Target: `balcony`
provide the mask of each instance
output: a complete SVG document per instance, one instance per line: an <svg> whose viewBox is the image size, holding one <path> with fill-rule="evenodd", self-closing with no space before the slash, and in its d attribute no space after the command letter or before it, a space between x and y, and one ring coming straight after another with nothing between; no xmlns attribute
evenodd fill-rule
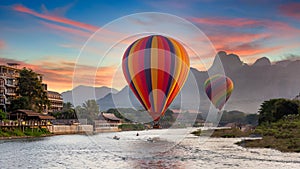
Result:
<svg viewBox="0 0 300 169"><path fill-rule="evenodd" d="M0 73L0 77L4 77L15 78L19 77L19 73Z"/></svg>
<svg viewBox="0 0 300 169"><path fill-rule="evenodd" d="M12 92L7 92L6 95L11 96L16 96L16 93Z"/></svg>
<svg viewBox="0 0 300 169"><path fill-rule="evenodd" d="M12 83L7 83L6 86L9 87L16 87L16 84L14 83L10 84Z"/></svg>

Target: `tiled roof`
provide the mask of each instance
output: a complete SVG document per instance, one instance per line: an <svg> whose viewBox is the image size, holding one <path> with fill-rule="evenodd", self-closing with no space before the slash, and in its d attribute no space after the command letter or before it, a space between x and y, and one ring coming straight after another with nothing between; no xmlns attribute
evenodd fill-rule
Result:
<svg viewBox="0 0 300 169"><path fill-rule="evenodd" d="M102 115L103 117L111 120L119 121L122 119L117 118L114 114L110 113L102 113Z"/></svg>

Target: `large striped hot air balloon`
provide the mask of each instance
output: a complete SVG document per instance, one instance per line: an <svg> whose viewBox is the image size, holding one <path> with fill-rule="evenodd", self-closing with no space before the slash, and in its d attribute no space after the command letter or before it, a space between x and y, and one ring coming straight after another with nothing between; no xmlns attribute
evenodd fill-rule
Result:
<svg viewBox="0 0 300 169"><path fill-rule="evenodd" d="M218 74L209 78L204 82L204 86L206 93L208 97L217 109L221 110L230 97L234 87L234 85L231 79L223 75Z"/></svg>
<svg viewBox="0 0 300 169"><path fill-rule="evenodd" d="M165 112L168 107L172 102L179 92L184 84L188 75L189 69L189 58L184 46L177 41L175 39L159 35L151 35L137 40L128 47L123 56L122 65L124 75L131 89L139 101L152 117L156 123Z"/></svg>

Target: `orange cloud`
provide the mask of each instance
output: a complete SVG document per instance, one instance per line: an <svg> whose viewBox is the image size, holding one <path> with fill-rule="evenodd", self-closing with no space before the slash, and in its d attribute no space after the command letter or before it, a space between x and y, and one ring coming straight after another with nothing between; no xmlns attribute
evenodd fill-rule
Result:
<svg viewBox="0 0 300 169"><path fill-rule="evenodd" d="M300 29L297 28L285 22L263 19L237 18L214 17L216 18L190 18L191 21L198 24L205 30L210 40L211 40L217 51L223 50L228 52L237 54L242 57L247 57L246 60L250 62L249 58L257 58L262 54L266 54L278 50L289 48L290 46L285 46L284 42L299 38L300 37L296 37L300 34ZM260 32L249 33L249 31L244 31L244 29L253 28L258 27ZM236 28L240 31L233 30L227 28Z"/></svg>
<svg viewBox="0 0 300 169"><path fill-rule="evenodd" d="M50 21L52 21L65 24L79 28L87 30L93 32L99 29L100 28L89 24L88 24L75 21L62 17L46 14L41 14L34 11L24 6L19 4L20 5L14 5L13 8L16 11L32 15L36 17Z"/></svg>
<svg viewBox="0 0 300 169"><path fill-rule="evenodd" d="M294 2L295 3L290 3L284 4L279 6L279 10L283 15L294 18L295 19L300 19L300 3Z"/></svg>
<svg viewBox="0 0 300 169"><path fill-rule="evenodd" d="M74 68L76 64L76 69L79 73L78 78L80 75L80 84L84 85L97 86L111 86L111 81L116 68L115 66L107 67L103 67L98 69L95 67L84 65L77 64L74 62L63 60L53 61L38 61L33 64L29 64L25 62L14 60L12 59L0 58L0 64L4 65L9 62L13 62L21 64L19 68L25 67L33 70L38 73L43 74L44 78L44 83L48 84L48 90L54 90L60 92L72 89L72 84L74 72Z"/></svg>
<svg viewBox="0 0 300 169"><path fill-rule="evenodd" d="M297 28L293 27L287 23L286 22L276 21L263 19L259 19L239 18L231 18L217 17L215 18L190 18L191 21L195 23L202 24L205 26L222 26L238 28L247 28L263 26L271 30L280 31L284 34L282 35L290 35L293 33L298 32L299 34L300 30Z"/></svg>
<svg viewBox="0 0 300 169"><path fill-rule="evenodd" d="M91 33L83 31L76 29L63 26L58 25L45 22L41 22L41 24L49 28L65 32L72 34L78 35L83 37L87 37L91 36Z"/></svg>

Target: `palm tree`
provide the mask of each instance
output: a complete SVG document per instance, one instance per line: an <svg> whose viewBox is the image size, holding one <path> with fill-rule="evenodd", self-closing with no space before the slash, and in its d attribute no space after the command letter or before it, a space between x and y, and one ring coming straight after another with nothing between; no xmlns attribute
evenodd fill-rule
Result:
<svg viewBox="0 0 300 169"><path fill-rule="evenodd" d="M93 121L96 119L98 119L99 109L99 107L96 101L94 100L87 100L86 102L82 104L82 109L81 111L83 112L79 112L79 118L86 118L89 124L93 124Z"/></svg>

